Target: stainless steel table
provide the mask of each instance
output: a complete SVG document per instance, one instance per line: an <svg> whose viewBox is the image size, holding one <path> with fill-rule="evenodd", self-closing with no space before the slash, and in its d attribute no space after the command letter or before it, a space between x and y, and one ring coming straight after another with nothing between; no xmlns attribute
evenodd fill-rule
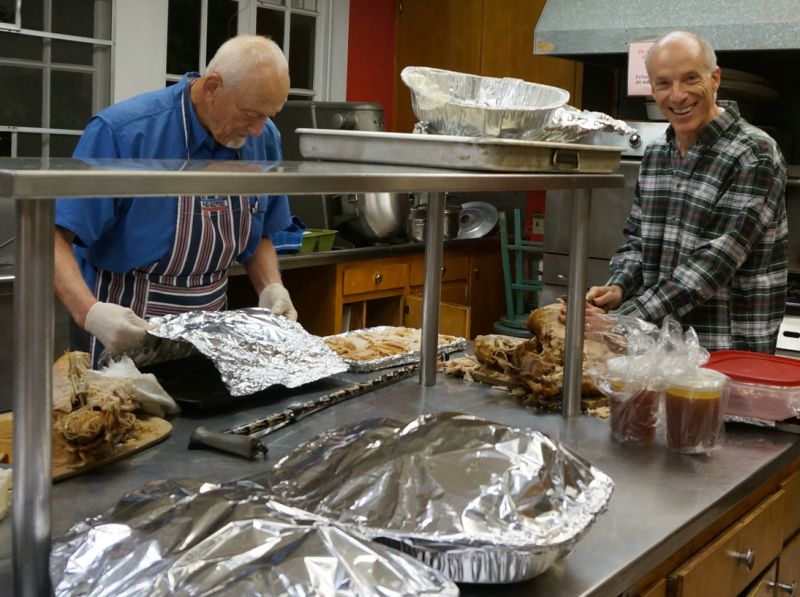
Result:
<svg viewBox="0 0 800 597"><path fill-rule="evenodd" d="M17 271L14 301L14 409L15 413L13 543L18 595L33 595L47 590L46 584L51 522L50 515L51 410L51 380L52 350L54 197L153 196L233 194L303 194L381 192L429 192L426 229L425 274L420 381L427 386L434 384L442 256L444 193L455 191L513 191L562 188L578 189L575 195L568 304L577 306L568 310L564 390L565 415L575 415L579 408L583 321L582 312L591 188L623 186L621 174L540 174L492 173L335 162L212 162L169 160L86 160L80 159L0 159L0 197L17 201Z"/></svg>
<svg viewBox="0 0 800 597"><path fill-rule="evenodd" d="M449 411L465 412L517 427L536 429L557 438L614 479L615 488L608 507L570 554L542 575L530 581L502 586L461 586L462 595L546 595L550 597L609 596L621 594L724 515L730 509L800 455L800 436L742 425L728 425L722 449L709 457L684 455L669 452L662 446L623 445L611 439L607 421L590 416L543 415L523 406L509 394L478 383L469 383L440 374L436 386L421 386L411 378L342 403L264 437L269 449L268 459L251 461L222 453L203 450L187 450L189 435L197 424L218 431L279 411L295 401L303 402L362 378L348 373L290 391L270 392L270 396L235 401L227 408L209 412L187 411L173 419L173 434L163 442L120 461L53 485L53 536L59 536L77 522L108 510L124 494L153 479L191 478L220 483L244 477L264 482L272 465L299 444L326 430L377 416L406 420L422 414ZM0 586L10 586L10 523L0 523Z"/></svg>

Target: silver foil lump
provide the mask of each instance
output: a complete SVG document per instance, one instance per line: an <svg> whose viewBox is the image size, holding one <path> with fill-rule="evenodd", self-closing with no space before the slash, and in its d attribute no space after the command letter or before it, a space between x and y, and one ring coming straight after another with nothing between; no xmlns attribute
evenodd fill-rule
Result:
<svg viewBox="0 0 800 597"><path fill-rule="evenodd" d="M173 595L254 597L268 595L294 596L419 595L458 595L458 588L444 576L405 554L358 536L330 521L278 503L259 484L243 481L222 485L183 481L156 481L125 495L111 512L75 525L63 538L55 542L51 554L50 570L55 596L164 597Z"/></svg>
<svg viewBox="0 0 800 597"><path fill-rule="evenodd" d="M147 333L161 338L188 343L213 362L229 392L234 396L249 395L276 384L292 388L348 370L342 359L326 346L321 338L309 334L299 324L284 317L273 315L268 309L248 308L228 311L197 311L152 318L149 322L157 325Z"/></svg>
<svg viewBox="0 0 800 597"><path fill-rule="evenodd" d="M360 533L409 552L457 582L506 583L533 578L569 552L606 507L613 490L613 480L554 439L534 430L513 428L459 413L426 414L407 422L379 418L329 431L297 448L275 465L269 475L273 490L282 501L335 520Z"/></svg>

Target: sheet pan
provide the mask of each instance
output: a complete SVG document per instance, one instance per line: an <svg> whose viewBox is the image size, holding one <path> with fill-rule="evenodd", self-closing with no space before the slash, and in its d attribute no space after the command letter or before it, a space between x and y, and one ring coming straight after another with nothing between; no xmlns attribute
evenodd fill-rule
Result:
<svg viewBox="0 0 800 597"><path fill-rule="evenodd" d="M296 132L299 138L300 153L306 158L354 162L365 162L504 172L583 173L613 173L619 170L622 149L610 146L528 141L513 139L420 134L299 128Z"/></svg>

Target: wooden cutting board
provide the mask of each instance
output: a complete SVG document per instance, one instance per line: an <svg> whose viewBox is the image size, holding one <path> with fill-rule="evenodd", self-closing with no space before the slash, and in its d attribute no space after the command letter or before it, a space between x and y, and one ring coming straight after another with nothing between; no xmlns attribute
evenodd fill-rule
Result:
<svg viewBox="0 0 800 597"><path fill-rule="evenodd" d="M72 465L67 462L67 457L63 452L63 447L54 442L54 451L53 480L58 481L119 460L129 455L140 451L163 440L170 435L173 426L167 421L158 417L141 414L137 414L141 428L140 433L134 438L117 446L116 452L109 457L82 465L78 464ZM9 461L13 462L13 412L0 413L0 454L6 454Z"/></svg>

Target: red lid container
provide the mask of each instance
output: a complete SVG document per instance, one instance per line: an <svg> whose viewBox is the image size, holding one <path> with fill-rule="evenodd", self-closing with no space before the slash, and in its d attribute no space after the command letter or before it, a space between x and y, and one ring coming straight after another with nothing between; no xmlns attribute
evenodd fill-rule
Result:
<svg viewBox="0 0 800 597"><path fill-rule="evenodd" d="M709 361L703 366L724 374L730 378L726 414L768 421L781 421L800 415L800 360L791 358L745 351L719 351L710 353Z"/></svg>

